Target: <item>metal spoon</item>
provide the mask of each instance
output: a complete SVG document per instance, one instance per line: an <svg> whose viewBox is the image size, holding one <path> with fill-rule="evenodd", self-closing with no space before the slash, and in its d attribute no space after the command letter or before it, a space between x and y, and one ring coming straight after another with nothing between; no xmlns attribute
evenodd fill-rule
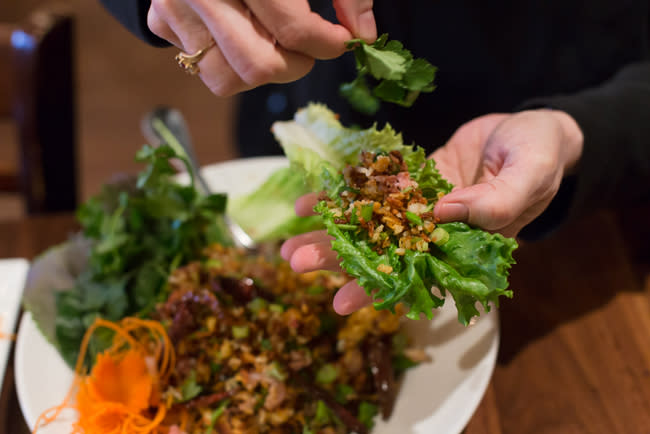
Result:
<svg viewBox="0 0 650 434"><path fill-rule="evenodd" d="M150 111L143 118L141 124L141 131L151 146L158 146L164 143L172 147L177 153L185 156L189 162L198 184L199 190L204 194L211 194L211 190L199 168L187 125L180 111L169 107L161 106ZM233 220L225 213L225 222L231 233L233 241L237 246L250 250L254 250L258 247L256 242Z"/></svg>

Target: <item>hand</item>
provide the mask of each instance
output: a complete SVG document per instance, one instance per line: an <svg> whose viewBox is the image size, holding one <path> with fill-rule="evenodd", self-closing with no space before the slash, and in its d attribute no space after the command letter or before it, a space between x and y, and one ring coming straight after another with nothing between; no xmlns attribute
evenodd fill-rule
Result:
<svg viewBox="0 0 650 434"><path fill-rule="evenodd" d="M563 112L544 109L520 112L515 114L492 114L477 118L461 126L443 147L435 151L432 155L442 175L455 185L455 189L436 204L433 212L441 222L460 221L511 237L516 236L520 230L543 212L557 192L563 177L575 168L582 152L583 135L573 118Z"/></svg>
<svg viewBox="0 0 650 434"><path fill-rule="evenodd" d="M333 0L338 20L343 24L334 24L311 11L307 0L152 0L148 15L148 26L153 33L168 41L186 53L191 54L209 45L213 39L217 45L209 49L200 62L200 77L208 88L217 96L227 96L269 83L283 83L297 80L308 73L317 59L328 59L340 56L345 50L345 41L358 37L371 42L376 39L376 26L372 8L373 0Z"/></svg>
<svg viewBox="0 0 650 434"><path fill-rule="evenodd" d="M548 110L535 110L511 114L492 114L477 118L461 126L446 144L432 154L442 175L456 186L452 192L441 199L433 210L435 214L442 222L461 221L509 236L514 236L545 209L556 194L563 176L575 169L582 152L583 135L576 122L567 113ZM296 272L306 272L321 269L340 271L336 254L330 247L331 238L323 230L296 236L286 241L280 252ZM334 309L338 314L347 315L370 303L371 299L356 282L352 280L335 294ZM317 194L302 196L296 203L296 213L303 216L313 214L312 210L317 201Z"/></svg>

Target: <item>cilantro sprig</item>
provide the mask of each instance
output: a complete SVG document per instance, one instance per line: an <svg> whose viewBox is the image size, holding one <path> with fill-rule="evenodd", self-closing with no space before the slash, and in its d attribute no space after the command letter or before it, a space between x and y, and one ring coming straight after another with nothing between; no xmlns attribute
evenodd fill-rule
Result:
<svg viewBox="0 0 650 434"><path fill-rule="evenodd" d="M341 95L359 112L369 115L374 115L379 109L382 101L393 103L406 107L411 107L421 92L432 92L435 88L434 81L437 68L422 58L414 58L411 52L403 46L401 42L394 40L388 40L388 34L383 34L372 44L368 44L360 39L353 39L346 43L348 49L352 49L356 60L357 76L352 82L341 84L340 89Z"/></svg>

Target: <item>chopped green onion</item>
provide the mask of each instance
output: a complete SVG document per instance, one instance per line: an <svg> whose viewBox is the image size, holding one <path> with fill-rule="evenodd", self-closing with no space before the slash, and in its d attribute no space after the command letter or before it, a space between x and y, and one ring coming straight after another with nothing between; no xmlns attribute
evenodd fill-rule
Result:
<svg viewBox="0 0 650 434"><path fill-rule="evenodd" d="M407 348L408 344L408 340L407 336L403 333L399 332L392 336L392 348L393 354L400 354Z"/></svg>
<svg viewBox="0 0 650 434"><path fill-rule="evenodd" d="M205 432L205 434L210 434L213 432L214 428L215 425L220 416L224 413L230 401L226 400L221 403L217 409L215 409L211 415L210 420L210 424L207 428Z"/></svg>
<svg viewBox="0 0 650 434"><path fill-rule="evenodd" d="M352 212L350 218L349 223L353 225L355 225L359 224L359 218L355 209L355 212Z"/></svg>
<svg viewBox="0 0 650 434"><path fill-rule="evenodd" d="M373 204L371 203L372 204L367 204L362 206L361 209L361 216L363 220L367 222L371 220L373 215Z"/></svg>
<svg viewBox="0 0 650 434"><path fill-rule="evenodd" d="M284 308L282 305L278 304L270 304L269 306L269 310L272 312L276 313L280 313L284 312Z"/></svg>
<svg viewBox="0 0 650 434"><path fill-rule="evenodd" d="M322 286L313 286L309 288L308 288L306 292L311 295L317 295L321 294L325 292L325 288Z"/></svg>
<svg viewBox="0 0 650 434"><path fill-rule="evenodd" d="M449 233L444 229L440 227L436 227L432 233L431 234L431 238L434 243L439 246L444 245L449 239Z"/></svg>
<svg viewBox="0 0 650 434"><path fill-rule="evenodd" d="M268 339L263 339L260 344L260 345L262 349L267 351L272 349L272 344L270 340Z"/></svg>
<svg viewBox="0 0 650 434"><path fill-rule="evenodd" d="M287 373L285 371L277 361L274 361L268 366L267 373L272 377L280 381L285 381L288 377Z"/></svg>
<svg viewBox="0 0 650 434"><path fill-rule="evenodd" d="M220 260L214 259L208 259L204 264L205 267L208 268L217 268L222 266L222 262Z"/></svg>
<svg viewBox="0 0 650 434"><path fill-rule="evenodd" d="M337 227L342 230L354 230L358 229L358 227L357 225L349 224L337 224Z"/></svg>
<svg viewBox="0 0 650 434"><path fill-rule="evenodd" d="M416 214L412 212L408 211L405 212L407 218L412 224L417 225L423 225L423 222L421 218Z"/></svg>
<svg viewBox="0 0 650 434"><path fill-rule="evenodd" d="M260 310L264 309L268 306L268 302L264 299L259 297L257 297L250 301L247 306L253 313L258 314Z"/></svg>
<svg viewBox="0 0 650 434"><path fill-rule="evenodd" d="M331 364L324 364L318 371L316 375L316 382L323 384L327 384L332 383L336 379L338 375L338 371L335 365Z"/></svg>
<svg viewBox="0 0 650 434"><path fill-rule="evenodd" d="M351 396L354 396L355 392L354 388L346 384L338 384L336 387L335 397L336 401L343 405L345 405L348 401Z"/></svg>
<svg viewBox="0 0 650 434"><path fill-rule="evenodd" d="M318 426L322 426L326 425L330 423L330 411L326 404L320 399L317 403L316 412L312 422Z"/></svg>
<svg viewBox="0 0 650 434"><path fill-rule="evenodd" d="M233 327L232 325L232 332L233 338L238 339L244 339L248 337L249 333L249 328L247 325L243 325L239 326L238 325L234 325Z"/></svg>

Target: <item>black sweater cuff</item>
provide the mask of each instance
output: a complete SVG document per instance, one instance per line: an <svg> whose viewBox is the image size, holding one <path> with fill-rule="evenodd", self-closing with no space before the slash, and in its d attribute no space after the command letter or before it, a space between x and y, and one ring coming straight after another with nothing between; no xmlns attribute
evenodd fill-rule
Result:
<svg viewBox="0 0 650 434"><path fill-rule="evenodd" d="M565 221L599 208L612 207L648 200L650 196L650 123L647 118L650 108L650 63L640 63L626 68L602 86L572 95L563 95L532 100L520 105L519 110L533 109L545 107L564 111L573 117L583 132L584 140L583 151L576 175L563 180L560 190L547 210L521 232L520 236L525 239L538 239L551 233Z"/></svg>
<svg viewBox="0 0 650 434"><path fill-rule="evenodd" d="M147 25L147 15L151 2L150 0L99 0L104 6L120 23L141 40L150 45L158 47L166 47L171 45L167 41L157 36L150 31Z"/></svg>

